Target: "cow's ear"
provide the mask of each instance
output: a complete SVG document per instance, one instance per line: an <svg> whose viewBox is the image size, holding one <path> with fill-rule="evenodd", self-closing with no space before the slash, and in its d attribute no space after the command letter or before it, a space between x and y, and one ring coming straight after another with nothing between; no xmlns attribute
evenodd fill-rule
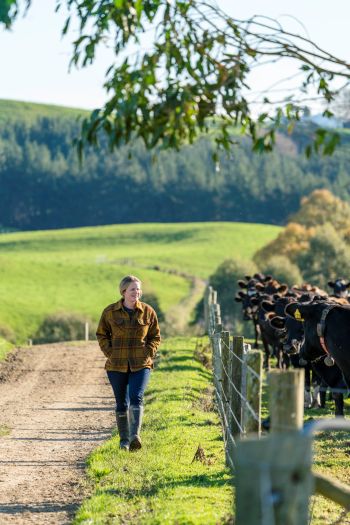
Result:
<svg viewBox="0 0 350 525"><path fill-rule="evenodd" d="M243 299L247 294L241 290L239 291L238 291L237 295L241 298Z"/></svg>
<svg viewBox="0 0 350 525"><path fill-rule="evenodd" d="M282 294L284 293L287 293L288 289L288 285L286 284L282 284L280 287L279 285L278 292Z"/></svg>
<svg viewBox="0 0 350 525"><path fill-rule="evenodd" d="M270 323L274 328L281 329L285 328L285 324L286 320L284 317L276 316L271 319Z"/></svg>
<svg viewBox="0 0 350 525"><path fill-rule="evenodd" d="M250 299L250 303L255 306L259 304L259 300L258 297L253 297Z"/></svg>
<svg viewBox="0 0 350 525"><path fill-rule="evenodd" d="M247 284L246 282L242 280L238 280L237 283L240 288L247 288Z"/></svg>
<svg viewBox="0 0 350 525"><path fill-rule="evenodd" d="M298 321L303 321L302 315L300 311L300 304L296 302L294 302L286 305L285 310L284 310L286 315L295 319Z"/></svg>
<svg viewBox="0 0 350 525"><path fill-rule="evenodd" d="M263 291L265 288L263 284L261 283L256 283L256 284L255 288L260 291Z"/></svg>
<svg viewBox="0 0 350 525"><path fill-rule="evenodd" d="M349 281L346 285L346 288L349 288L350 287L350 283Z"/></svg>
<svg viewBox="0 0 350 525"><path fill-rule="evenodd" d="M245 278L247 281L250 281L251 277L252 276L246 275Z"/></svg>
<svg viewBox="0 0 350 525"><path fill-rule="evenodd" d="M242 298L238 296L235 296L234 299L236 302L242 302Z"/></svg>
<svg viewBox="0 0 350 525"><path fill-rule="evenodd" d="M329 282L327 283L329 287L334 288L335 284L335 283L331 281L327 281Z"/></svg>
<svg viewBox="0 0 350 525"><path fill-rule="evenodd" d="M261 303L261 305L262 309L266 312L270 312L275 311L275 303L274 303L270 301L264 300Z"/></svg>
<svg viewBox="0 0 350 525"><path fill-rule="evenodd" d="M262 280L265 282L269 281L273 279L271 275L266 275L264 279Z"/></svg>

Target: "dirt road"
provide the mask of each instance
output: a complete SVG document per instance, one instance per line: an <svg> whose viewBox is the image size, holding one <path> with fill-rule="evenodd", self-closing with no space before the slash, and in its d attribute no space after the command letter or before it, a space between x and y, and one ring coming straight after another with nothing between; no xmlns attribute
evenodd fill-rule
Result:
<svg viewBox="0 0 350 525"><path fill-rule="evenodd" d="M113 402L103 367L104 359L96 343L62 343L30 347L17 351L11 360L0 365L0 524L13 524L58 525L70 523L76 508L86 493L84 462L89 452L110 437L114 421Z"/></svg>

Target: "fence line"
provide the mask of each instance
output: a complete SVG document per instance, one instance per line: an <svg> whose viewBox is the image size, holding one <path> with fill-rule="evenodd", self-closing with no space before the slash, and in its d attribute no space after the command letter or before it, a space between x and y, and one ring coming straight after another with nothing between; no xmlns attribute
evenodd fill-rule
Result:
<svg viewBox="0 0 350 525"><path fill-rule="evenodd" d="M217 293L209 286L205 296L206 304L205 308L206 324L211 344L213 360L213 373L215 396L223 427L224 441L228 448L227 454L227 464L233 463L231 447L236 446L237 440L246 435L253 433L260 437L261 428L262 365L262 356L260 351L252 350L249 344L245 343L242 336L231 336L229 332L222 330L222 323L220 306L217 302Z"/></svg>
<svg viewBox="0 0 350 525"><path fill-rule="evenodd" d="M225 448L226 464L235 470L236 486L236 525L309 525L309 500L313 493L318 493L342 505L350 512L350 487L333 480L312 473L312 435L302 432L304 408L303 398L304 388L304 370L271 371L268 376L270 424L270 436L261 440L262 362L262 352L251 349L242 336L233 336L227 331L223 331L220 306L217 302L217 292L208 286L205 295L205 325L210 341L212 350L213 378L215 397L222 425ZM329 428L350 428L348 421L339 418L329 421Z"/></svg>

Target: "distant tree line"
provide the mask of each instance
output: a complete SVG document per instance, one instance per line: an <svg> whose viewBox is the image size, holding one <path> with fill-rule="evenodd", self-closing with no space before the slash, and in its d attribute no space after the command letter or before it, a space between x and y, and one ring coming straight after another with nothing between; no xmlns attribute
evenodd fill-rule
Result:
<svg viewBox="0 0 350 525"><path fill-rule="evenodd" d="M345 133L342 138L343 144L331 158L316 156L308 160L302 152L312 130L301 126L291 135L281 133L277 138L277 147L274 152L263 155L253 154L247 139L238 138L230 158L224 152L218 165L211 158L215 147L209 138L201 138L192 146L185 146L179 152L167 151L148 152L139 141L111 153L103 139L100 149L86 150L83 166L79 165L72 141L78 132L79 124L72 118L51 118L45 117L30 123L19 120L0 124L0 189L1 193L0 224L1 229L45 229L117 223L205 221L239 221L284 224L290 214L297 210L301 197L318 188L326 188L345 200L350 201L349 168L350 155L349 140Z"/></svg>

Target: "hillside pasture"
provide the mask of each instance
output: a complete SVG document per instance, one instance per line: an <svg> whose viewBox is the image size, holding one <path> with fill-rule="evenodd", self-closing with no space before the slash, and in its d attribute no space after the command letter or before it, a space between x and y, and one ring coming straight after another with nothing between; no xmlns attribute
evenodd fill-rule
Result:
<svg viewBox="0 0 350 525"><path fill-rule="evenodd" d="M42 104L30 102L18 101L14 100L0 99L0 123L8 121L21 121L29 124L40 118L60 118L64 117L71 118L76 118L80 116L87 116L90 112L86 110L48 104Z"/></svg>
<svg viewBox="0 0 350 525"><path fill-rule="evenodd" d="M140 276L144 283L144 292L155 293L163 312L167 313L187 298L191 288L190 275L206 280L222 260L230 257L250 259L256 250L278 235L280 228L275 226L238 223L182 223L178 224L133 224L46 231L6 233L0 235L0 286L2 300L0 306L0 326L6 327L15 333L16 341L21 343L33 336L46 315L62 311L84 314L95 323L104 307L119 298L117 286L123 275L131 273Z"/></svg>

